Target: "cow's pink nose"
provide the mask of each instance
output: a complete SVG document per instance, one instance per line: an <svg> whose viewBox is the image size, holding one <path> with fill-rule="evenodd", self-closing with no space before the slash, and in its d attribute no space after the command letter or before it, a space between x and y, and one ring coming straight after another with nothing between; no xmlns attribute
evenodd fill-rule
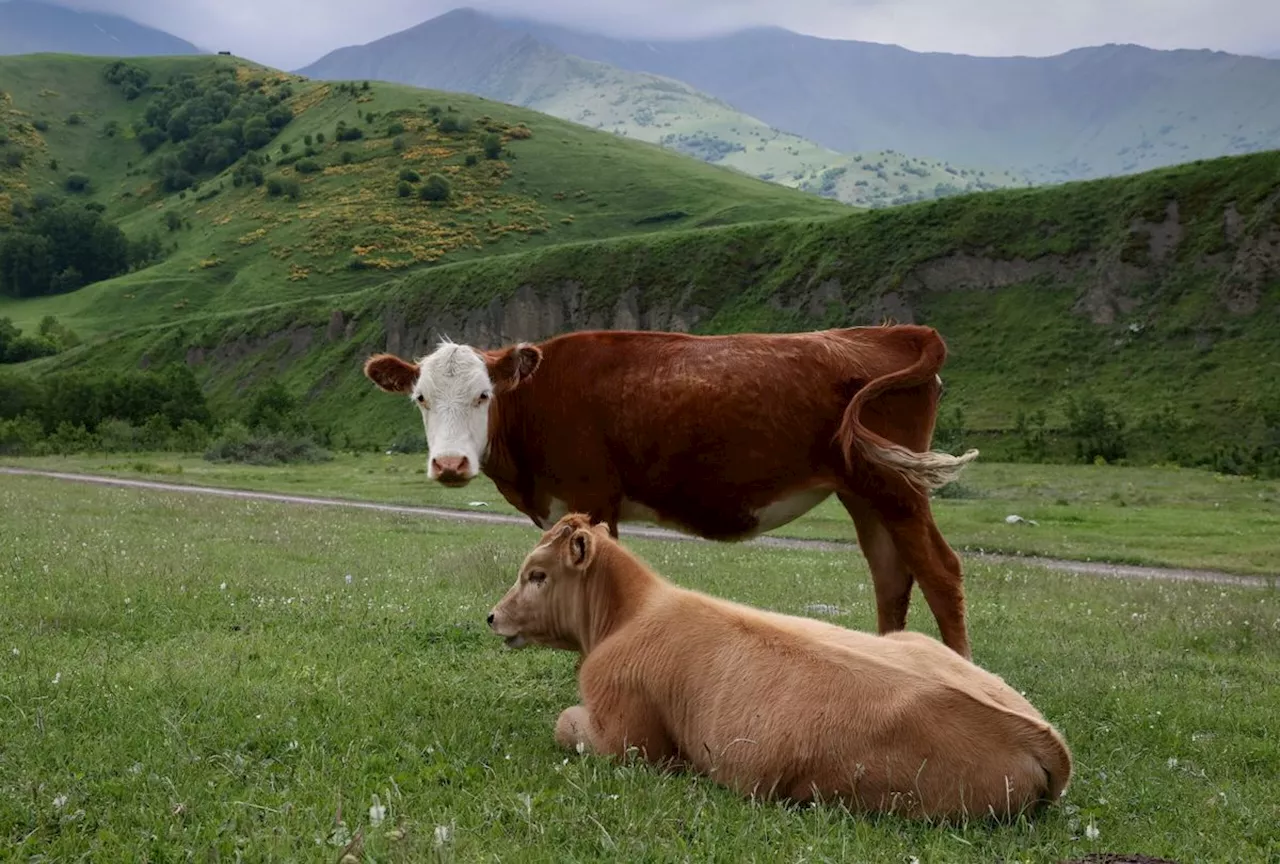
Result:
<svg viewBox="0 0 1280 864"><path fill-rule="evenodd" d="M431 459L431 464L438 480L448 483L468 479L467 474L470 462L466 456L443 456Z"/></svg>

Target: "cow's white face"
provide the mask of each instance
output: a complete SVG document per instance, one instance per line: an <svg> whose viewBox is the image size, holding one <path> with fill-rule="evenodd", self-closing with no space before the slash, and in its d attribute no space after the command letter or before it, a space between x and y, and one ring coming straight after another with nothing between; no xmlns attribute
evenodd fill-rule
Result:
<svg viewBox="0 0 1280 864"><path fill-rule="evenodd" d="M508 392L533 373L541 360L541 352L534 346L523 344L495 352L482 352L470 346L444 342L418 364L410 364L391 355L377 355L365 364L365 374L384 391L407 394L421 411L429 452L427 477L450 487L463 487L479 473L481 461L488 449L490 410L495 396Z"/></svg>

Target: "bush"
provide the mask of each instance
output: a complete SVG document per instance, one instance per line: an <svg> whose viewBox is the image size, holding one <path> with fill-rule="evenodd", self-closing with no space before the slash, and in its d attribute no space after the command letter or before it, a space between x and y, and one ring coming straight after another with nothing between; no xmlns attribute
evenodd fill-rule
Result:
<svg viewBox="0 0 1280 864"><path fill-rule="evenodd" d="M397 152L401 152L406 148L406 143L403 137L398 136L393 139L392 144L393 150Z"/></svg>
<svg viewBox="0 0 1280 864"><path fill-rule="evenodd" d="M73 173L68 175L65 181L65 187L69 192L78 193L86 191L90 184L90 177L81 173Z"/></svg>
<svg viewBox="0 0 1280 864"><path fill-rule="evenodd" d="M1124 433L1126 422L1122 414L1099 397L1089 394L1079 398L1069 396L1065 409L1068 435L1076 439L1076 456L1081 462L1096 463L1099 458L1111 464L1124 458L1127 451Z"/></svg>
<svg viewBox="0 0 1280 864"><path fill-rule="evenodd" d="M422 200L436 202L449 200L451 193L451 187L448 180L442 174L434 173L429 175L419 190L419 195Z"/></svg>
<svg viewBox="0 0 1280 864"><path fill-rule="evenodd" d="M401 169L399 176L400 180L412 183L416 183L421 179L419 174L414 169L407 167Z"/></svg>
<svg viewBox="0 0 1280 864"><path fill-rule="evenodd" d="M347 165L354 162L354 154L349 151L343 151L340 158L341 164Z"/></svg>
<svg viewBox="0 0 1280 864"><path fill-rule="evenodd" d="M43 119L35 119L32 124L37 131L44 132L48 131L49 127L49 123Z"/></svg>
<svg viewBox="0 0 1280 864"><path fill-rule="evenodd" d="M322 169L321 165L313 159L304 159L296 162L295 169L298 173L307 174L319 173Z"/></svg>
<svg viewBox="0 0 1280 864"><path fill-rule="evenodd" d="M465 158L465 163L467 167L472 167L478 164L479 158L473 153L468 153Z"/></svg>
<svg viewBox="0 0 1280 864"><path fill-rule="evenodd" d="M410 197L413 193L413 187L409 182L401 180L397 187L397 193L399 197L404 198Z"/></svg>
<svg viewBox="0 0 1280 864"><path fill-rule="evenodd" d="M5 162L8 167L15 168L20 168L24 161L24 155L22 151L18 150L7 150L5 154Z"/></svg>
<svg viewBox="0 0 1280 864"><path fill-rule="evenodd" d="M304 144L309 147L313 144L313 136L309 133L304 136Z"/></svg>
<svg viewBox="0 0 1280 864"><path fill-rule="evenodd" d="M341 142L354 141L363 138L364 133L360 127L354 126L349 127L340 122L335 132L335 139Z"/></svg>
<svg viewBox="0 0 1280 864"><path fill-rule="evenodd" d="M438 127L441 132L450 133L465 133L471 130L471 121L467 118L447 114L439 120Z"/></svg>
<svg viewBox="0 0 1280 864"><path fill-rule="evenodd" d="M272 465L302 463L317 463L332 460L333 455L308 438L271 433L263 435L252 435L244 425L233 422L224 427L222 434L205 452L203 458L211 462L232 462L257 465Z"/></svg>
<svg viewBox="0 0 1280 864"><path fill-rule="evenodd" d="M315 142L318 144L324 144L326 139L324 133L317 133L315 137Z"/></svg>
<svg viewBox="0 0 1280 864"><path fill-rule="evenodd" d="M42 442L44 431L39 421L32 416L25 414L14 419L0 420L0 455L13 456L34 455Z"/></svg>
<svg viewBox="0 0 1280 864"><path fill-rule="evenodd" d="M175 211L166 211L165 220L166 228L171 232L175 232L181 228L183 224L183 220L181 215Z"/></svg>
<svg viewBox="0 0 1280 864"><path fill-rule="evenodd" d="M500 158L502 151L502 144L500 136L495 133L488 133L483 140L483 147L486 158L493 160Z"/></svg>
<svg viewBox="0 0 1280 864"><path fill-rule="evenodd" d="M404 124L398 121L393 121L388 127L388 134L394 136L403 134L406 130Z"/></svg>

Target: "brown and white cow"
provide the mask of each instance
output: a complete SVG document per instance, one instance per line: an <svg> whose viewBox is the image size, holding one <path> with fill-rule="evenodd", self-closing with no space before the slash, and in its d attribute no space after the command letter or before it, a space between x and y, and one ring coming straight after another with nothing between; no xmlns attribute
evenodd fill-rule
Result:
<svg viewBox="0 0 1280 864"><path fill-rule="evenodd" d="M657 574L584 514L569 514L545 533L523 562L514 584L488 615L489 626L513 648L540 645L579 652L580 704L564 709L556 722L555 739L561 747L620 757L633 745L645 761L700 773L740 793L788 800L841 799L857 812L893 812L909 818L1005 818L1030 813L1062 796L1072 773L1072 756L1060 734L1024 697L1002 680L923 634L903 631L877 636L810 619L761 610L676 586Z"/></svg>
<svg viewBox="0 0 1280 864"><path fill-rule="evenodd" d="M978 452L956 456L930 451L946 349L937 331L925 326L891 325L788 334L694 335L662 332L596 331L566 333L536 345L523 343L492 351L446 342L416 364L385 353L369 357L363 371L381 390L408 395L421 409L430 454L427 477L447 485L464 485L483 470L507 500L545 530L567 511L586 512L616 535L619 521L645 520L713 540L738 541L774 529L804 514L834 493L852 517L875 584L880 633L904 629L913 580L917 580L948 647L970 657L960 561L936 528L927 492L950 481Z"/></svg>

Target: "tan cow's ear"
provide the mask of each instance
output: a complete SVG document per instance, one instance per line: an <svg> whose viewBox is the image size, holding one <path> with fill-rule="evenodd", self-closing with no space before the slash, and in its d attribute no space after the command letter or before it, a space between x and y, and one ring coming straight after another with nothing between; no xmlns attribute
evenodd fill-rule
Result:
<svg viewBox="0 0 1280 864"><path fill-rule="evenodd" d="M570 564L573 568L580 569L588 568L595 555L597 539L591 529L577 529L570 538L568 545L568 555Z"/></svg>
<svg viewBox="0 0 1280 864"><path fill-rule="evenodd" d="M369 358L364 365L364 374L382 390L392 393L407 394L411 392L418 378L420 368L393 355L384 353L375 355Z"/></svg>
<svg viewBox="0 0 1280 864"><path fill-rule="evenodd" d="M486 352L484 356L485 362L496 391L500 393L510 391L534 374L542 359L542 352L537 346L527 343L520 343L515 346L495 352Z"/></svg>

